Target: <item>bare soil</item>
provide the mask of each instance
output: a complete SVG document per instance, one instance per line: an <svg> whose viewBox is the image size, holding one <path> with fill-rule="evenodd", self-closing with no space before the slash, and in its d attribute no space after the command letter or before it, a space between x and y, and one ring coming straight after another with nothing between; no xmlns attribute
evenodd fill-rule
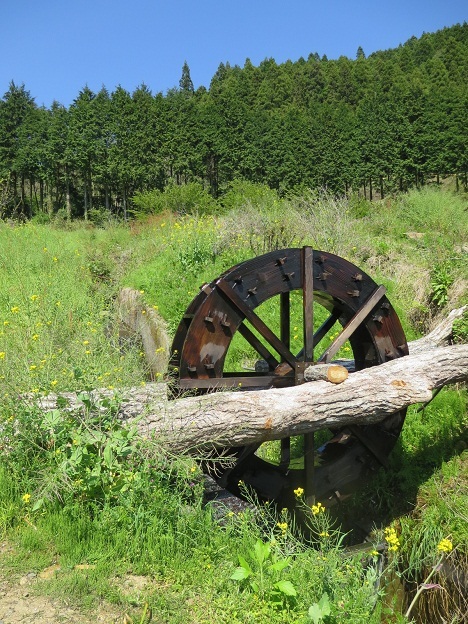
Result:
<svg viewBox="0 0 468 624"><path fill-rule="evenodd" d="M41 595L36 590L36 584L52 579L59 569L58 565L52 566L38 573L31 571L22 575L7 573L3 564L5 558L13 549L6 541L0 545L0 624L14 624L18 623L27 624L93 624L97 623L116 624L124 621L124 614L120 614L112 605L104 604L99 607L95 613L83 613L69 603L65 597L60 600Z"/></svg>

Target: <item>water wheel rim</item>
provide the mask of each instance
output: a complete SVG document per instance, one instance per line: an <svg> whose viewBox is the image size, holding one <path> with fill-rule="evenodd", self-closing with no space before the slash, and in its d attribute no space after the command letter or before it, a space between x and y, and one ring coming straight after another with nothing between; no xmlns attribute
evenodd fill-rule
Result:
<svg viewBox="0 0 468 624"><path fill-rule="evenodd" d="M204 286L188 307L174 338L171 366L176 372L178 388L206 391L221 387L251 387L258 383L263 387L283 387L297 383L291 373L282 376L276 372L287 361L292 370L291 356L297 360L281 328L279 336L271 336L258 319L254 310L274 297L287 298L292 292L305 290L304 284L309 280L315 302L328 311L344 327L357 316L371 298L377 294L377 304L365 309L365 318L354 330L349 339L357 370L408 354L406 339L397 315L384 293L380 295L376 282L351 262L333 254L304 247L274 251L241 263L224 272L219 278ZM320 452L321 465L314 469L313 488L318 499L329 505L347 497L354 488L356 481L362 481L384 464L400 433L406 414L404 410L375 425L347 428L336 432L335 441L328 443ZM251 448L224 449L238 459L235 468L218 472L218 480L233 493L240 494L239 480L251 487L261 499L272 500L283 506L294 506L294 489L303 483L305 469L273 464L257 456ZM238 331L244 334L263 359L268 354L268 372L261 375L241 375L225 370L226 357L233 338ZM245 319L254 323L261 334L261 341L252 336Z"/></svg>

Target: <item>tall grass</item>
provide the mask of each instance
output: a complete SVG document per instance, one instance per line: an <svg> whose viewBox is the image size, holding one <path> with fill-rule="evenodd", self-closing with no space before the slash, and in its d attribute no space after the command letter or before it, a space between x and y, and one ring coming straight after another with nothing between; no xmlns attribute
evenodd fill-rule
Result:
<svg viewBox="0 0 468 624"><path fill-rule="evenodd" d="M463 200L431 189L374 205L355 198L335 200L321 193L283 199L263 189L250 189L241 204L239 188L233 188L219 216L180 215L164 212L128 227L57 229L43 225L0 226L0 536L16 544L15 554L1 564L11 570L42 570L58 559L61 569L56 579L41 590L67 595L91 608L102 598L128 609L132 599L140 606L147 600L162 622L309 622L308 609L327 593L331 603L331 622L403 622L398 612L383 613L377 555L347 555L324 534L313 548L297 539L291 517L258 512L224 513L221 523L203 500L202 476L192 458L168 457L155 441L147 446L114 419L112 405L89 408L84 421L60 411L50 418L34 409L34 395L98 387L117 388L144 383L147 374L139 346L120 352L113 300L123 285L139 289L149 305L157 306L173 332L188 304L202 283L210 281L236 263L277 247L309 244L347 257L388 287L392 299L411 338L424 329L435 314L443 314L448 306L466 303L467 266L461 248L466 242L466 221ZM466 447L466 390L443 391L421 416L411 409L388 475L379 475L361 509L367 509L371 497L377 525L383 526L393 520L400 530L404 559L394 558L416 573L421 562L432 562L437 540L450 534L460 554L467 554L466 503L463 493ZM247 558L258 540L270 544L277 558L289 558L283 573L298 595L279 604L231 579L240 555ZM431 299L435 267L449 264L453 280L438 303ZM126 595L122 582L129 573L148 575L148 588L137 597ZM229 365L243 367L256 355L243 343L233 345ZM279 318L273 302L267 302L257 311L274 330ZM301 333L301 301L293 298L293 326ZM422 231L418 239L407 235L412 231ZM89 565L85 574L76 565Z"/></svg>

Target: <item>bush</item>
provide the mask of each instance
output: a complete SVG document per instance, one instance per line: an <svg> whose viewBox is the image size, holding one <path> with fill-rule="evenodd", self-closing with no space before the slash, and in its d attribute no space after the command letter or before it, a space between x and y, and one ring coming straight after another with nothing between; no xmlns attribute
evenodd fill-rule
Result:
<svg viewBox="0 0 468 624"><path fill-rule="evenodd" d="M264 184L253 183L246 180L238 180L231 181L221 199L221 203L226 211L235 210L250 206L264 209L269 207L272 208L279 198L277 192Z"/></svg>
<svg viewBox="0 0 468 624"><path fill-rule="evenodd" d="M218 206L216 202L204 188L202 184L198 182L193 182L183 185L170 184L162 191L156 189L136 194L132 199L133 203L136 208L130 212L138 219L150 214L159 214L164 211L168 210L177 215L193 214L211 214L217 211Z"/></svg>

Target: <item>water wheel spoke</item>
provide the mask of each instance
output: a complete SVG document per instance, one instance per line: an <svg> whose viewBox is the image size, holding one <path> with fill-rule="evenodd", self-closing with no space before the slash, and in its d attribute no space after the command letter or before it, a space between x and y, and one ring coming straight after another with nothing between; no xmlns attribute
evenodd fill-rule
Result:
<svg viewBox="0 0 468 624"><path fill-rule="evenodd" d="M290 349L290 328L291 324L290 301L290 295L289 291L280 294L280 338L282 343L284 344L286 348Z"/></svg>
<svg viewBox="0 0 468 624"><path fill-rule="evenodd" d="M243 447L236 461L235 465L227 469L218 480L218 484L222 487L227 487L228 481L232 478L234 473L239 471L244 463L257 451L260 446L260 443L256 443Z"/></svg>
<svg viewBox="0 0 468 624"><path fill-rule="evenodd" d="M334 309L331 314L318 329L314 334L313 339L313 347L315 348L319 343L333 327L339 318L340 316L340 311Z"/></svg>
<svg viewBox="0 0 468 624"><path fill-rule="evenodd" d="M380 300L384 297L386 290L384 286L379 286L374 292L359 309L350 320L343 328L341 332L319 358L317 362L329 363L344 344L352 335L370 313Z"/></svg>
<svg viewBox="0 0 468 624"><path fill-rule="evenodd" d="M275 358L266 347L252 331L242 322L238 329L239 332L247 341L268 364L270 370L274 370L278 366L278 362Z"/></svg>
<svg viewBox="0 0 468 624"><path fill-rule="evenodd" d="M221 279L216 284L218 289L227 299L234 308L244 316L259 333L277 352L285 360L294 368L295 366L296 358L282 342L263 321L241 298L225 281Z"/></svg>
<svg viewBox="0 0 468 624"><path fill-rule="evenodd" d="M286 469L289 467L291 456L291 440L288 436L287 438L281 438L281 451L279 467L282 469Z"/></svg>
<svg viewBox="0 0 468 624"><path fill-rule="evenodd" d="M311 247L304 247L302 251L302 267L303 313L303 333L304 349L303 358L305 362L313 362L313 301L314 297L313 290L313 251Z"/></svg>
<svg viewBox="0 0 468 624"><path fill-rule="evenodd" d="M313 362L314 337L314 326L313 305L314 301L313 284L313 248L305 246L302 251L302 280L303 302L303 358L305 362ZM304 435L304 480L305 498L306 504L311 505L314 501L314 433L309 433Z"/></svg>

